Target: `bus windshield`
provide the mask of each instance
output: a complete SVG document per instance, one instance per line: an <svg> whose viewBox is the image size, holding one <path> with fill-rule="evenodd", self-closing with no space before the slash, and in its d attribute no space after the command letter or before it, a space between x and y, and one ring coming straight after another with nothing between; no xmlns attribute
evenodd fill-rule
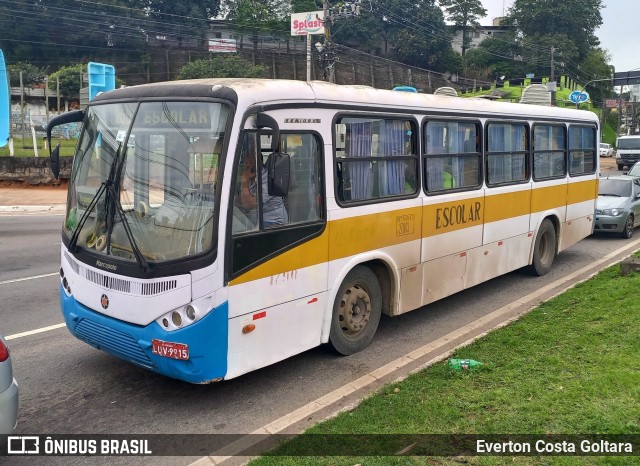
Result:
<svg viewBox="0 0 640 466"><path fill-rule="evenodd" d="M75 245L97 253L142 263L177 259L205 253L215 245L214 209L217 189L220 185L218 173L229 110L224 104L207 102L144 102L106 104L89 107L77 148L70 183L64 233Z"/></svg>

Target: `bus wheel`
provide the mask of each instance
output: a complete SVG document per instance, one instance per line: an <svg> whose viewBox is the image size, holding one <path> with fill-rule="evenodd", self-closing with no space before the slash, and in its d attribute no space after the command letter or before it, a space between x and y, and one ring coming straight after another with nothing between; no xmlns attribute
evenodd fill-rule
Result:
<svg viewBox="0 0 640 466"><path fill-rule="evenodd" d="M376 276L368 267L358 266L348 273L338 291L334 305L330 333L330 343L335 350L344 355L349 355L360 351L369 345L377 329L381 317L382 297L381 288Z"/></svg>
<svg viewBox="0 0 640 466"><path fill-rule="evenodd" d="M541 225L535 240L533 257L533 261L528 269L531 274L539 276L547 274L550 270L557 252L557 244L555 230L553 223L548 219L544 219Z"/></svg>

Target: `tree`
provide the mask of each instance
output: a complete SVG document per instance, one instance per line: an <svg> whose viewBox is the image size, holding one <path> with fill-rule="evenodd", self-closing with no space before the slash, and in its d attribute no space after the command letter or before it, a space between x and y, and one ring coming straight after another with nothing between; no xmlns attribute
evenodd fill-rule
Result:
<svg viewBox="0 0 640 466"><path fill-rule="evenodd" d="M592 102L602 102L613 95L613 86L611 81L602 81L602 79L607 79L611 77L614 71L608 63L610 59L609 55L601 48L595 48L590 51L580 67L580 71L594 81L586 90L590 95Z"/></svg>
<svg viewBox="0 0 640 466"><path fill-rule="evenodd" d="M49 77L49 86L55 86L56 82L56 79L59 79L60 96L66 99L79 98L81 83L81 79L80 77L83 70L83 65L81 64L64 67L53 73Z"/></svg>
<svg viewBox="0 0 640 466"><path fill-rule="evenodd" d="M440 5L444 8L448 20L454 23L455 26L462 30L462 50L461 55L464 57L466 50L470 47L471 39L468 32L471 32L480 25L478 19L486 16L487 11L482 5L480 0L440 0Z"/></svg>
<svg viewBox="0 0 640 466"><path fill-rule="evenodd" d="M405 1L396 3L398 9L403 11L403 17L413 18L411 23L401 22L396 15L390 16L391 21L400 27L390 40L400 60L407 64L419 67L427 68L437 71L446 71L445 58L451 49L452 35L446 27L442 10L435 4L434 0L419 0L414 2Z"/></svg>
<svg viewBox="0 0 640 466"><path fill-rule="evenodd" d="M603 7L602 0L563 0L559 2L555 0L516 0L508 14L510 20L522 33L526 37L563 35L571 39L577 49L579 61L585 59L591 49L599 45L599 41L595 35L595 31L602 23L602 17L600 11Z"/></svg>
<svg viewBox="0 0 640 466"><path fill-rule="evenodd" d="M22 71L22 84L25 86L29 86L33 84L39 84L43 82L46 75L47 75L47 71L28 62L16 62L18 63L8 64L7 67L10 77L10 86L16 87L20 86L20 74Z"/></svg>
<svg viewBox="0 0 640 466"><path fill-rule="evenodd" d="M289 24L288 15L290 11L288 4L279 0L238 0L229 4L228 18L234 23L237 32L248 34L253 45L254 50L254 54L257 54L258 43L262 35L282 36L289 35Z"/></svg>
<svg viewBox="0 0 640 466"><path fill-rule="evenodd" d="M267 68L261 65L253 65L235 55L215 55L212 59L196 60L182 67L179 71L177 79L223 78L234 77L261 78L267 75Z"/></svg>

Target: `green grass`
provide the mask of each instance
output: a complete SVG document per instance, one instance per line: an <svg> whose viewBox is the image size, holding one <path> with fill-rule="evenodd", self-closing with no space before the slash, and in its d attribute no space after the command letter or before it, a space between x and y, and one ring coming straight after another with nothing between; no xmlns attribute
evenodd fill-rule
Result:
<svg viewBox="0 0 640 466"><path fill-rule="evenodd" d="M311 428L306 433L315 434L502 434L640 434L640 354L638 290L640 286L640 273L621 277L617 265L602 272L596 277L547 302L508 327L500 329L457 351L452 357L477 359L485 364L480 370L453 372L444 361L410 376L406 380L385 387L352 410ZM271 452L270 456L257 459L251 465L333 465L446 464L513 464L516 458L504 457L427 458L423 457L317 457L285 456L314 439L301 436ZM548 457L517 457L517 464L593 464L638 464L625 457Z"/></svg>
<svg viewBox="0 0 640 466"><path fill-rule="evenodd" d="M35 152L33 148L33 140L29 138L22 139L18 137L14 137L14 157L31 157L35 156ZM52 144L54 148L56 144L60 143L61 147L60 154L62 156L73 156L75 147L77 140L73 139L52 139ZM36 140L38 148L38 157L49 157L49 150L44 148L44 139L41 137ZM10 156L9 146L6 145L0 149L0 156Z"/></svg>

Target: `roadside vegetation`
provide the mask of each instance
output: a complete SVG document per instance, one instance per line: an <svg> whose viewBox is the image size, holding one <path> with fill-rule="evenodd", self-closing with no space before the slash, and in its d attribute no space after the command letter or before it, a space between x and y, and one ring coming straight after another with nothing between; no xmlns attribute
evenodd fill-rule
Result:
<svg viewBox="0 0 640 466"><path fill-rule="evenodd" d="M35 157L35 152L33 146L33 140L30 138L23 139L14 137L14 157ZM73 156L77 139L52 139L53 148L58 142L61 146L60 153L61 156ZM39 157L49 157L49 150L45 148L44 138L40 137L37 140ZM10 156L9 146L6 145L0 148L0 156Z"/></svg>
<svg viewBox="0 0 640 466"><path fill-rule="evenodd" d="M485 364L479 369L453 372L444 360L400 382L389 385L365 400L356 408L309 429L308 434L386 434L629 434L640 434L640 358L640 347L637 291L640 286L640 273L620 277L618 264L561 295L543 304L510 326L498 330L455 352L453 358L472 358ZM576 464L577 457L478 457L425 459L417 456L379 457L295 456L296 452L308 447L313 438L302 435L254 461L250 465L324 465L455 464ZM633 464L628 457L580 457L580 464ZM410 445L400 445L396 452Z"/></svg>

